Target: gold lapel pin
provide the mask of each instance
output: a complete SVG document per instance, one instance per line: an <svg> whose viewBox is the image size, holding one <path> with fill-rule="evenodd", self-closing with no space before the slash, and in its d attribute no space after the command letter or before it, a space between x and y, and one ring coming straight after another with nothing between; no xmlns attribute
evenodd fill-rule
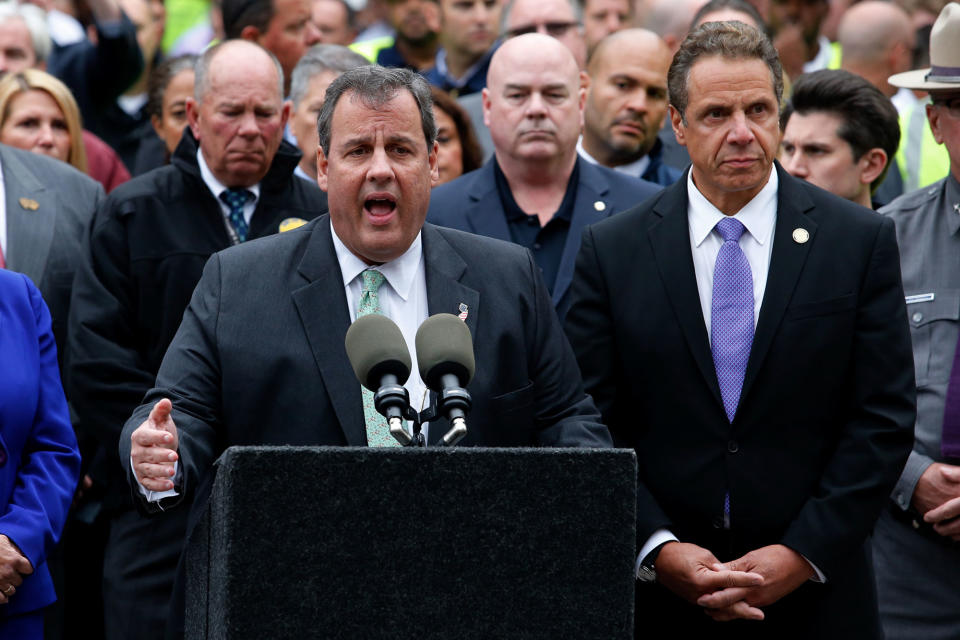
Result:
<svg viewBox="0 0 960 640"><path fill-rule="evenodd" d="M808 242L810 235L806 229L802 228L798 228L793 231L792 236L793 239L796 243L801 244Z"/></svg>
<svg viewBox="0 0 960 640"><path fill-rule="evenodd" d="M35 211L39 210L39 205L37 201L26 197L19 198L19 203L22 208L26 210Z"/></svg>
<svg viewBox="0 0 960 640"><path fill-rule="evenodd" d="M290 231L305 225L307 221L300 218L293 217L291 218L287 218L281 221L278 228L280 233Z"/></svg>
<svg viewBox="0 0 960 640"><path fill-rule="evenodd" d="M605 210L606 206L605 202L599 200L594 202L594 207L596 211L601 212Z"/></svg>

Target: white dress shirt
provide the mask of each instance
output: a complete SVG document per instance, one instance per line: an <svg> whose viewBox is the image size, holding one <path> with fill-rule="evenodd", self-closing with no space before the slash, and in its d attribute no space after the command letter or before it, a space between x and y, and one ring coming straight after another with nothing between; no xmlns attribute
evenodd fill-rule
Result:
<svg viewBox="0 0 960 640"><path fill-rule="evenodd" d="M418 411L423 410L429 402L428 391L419 374L415 349L416 331L429 314L421 236L419 233L405 253L393 261L375 266L369 265L350 251L339 238L331 224L331 232L335 251L343 281L351 322L355 320L362 287L362 271L369 269L380 271L385 277L385 282L377 292L382 314L390 318L399 326L411 355L411 375L404 386L409 394L411 406ZM140 492L151 502L178 495L177 490L151 491L138 483ZM429 434L429 422L421 426L425 439ZM179 466L175 463L174 483L179 483Z"/></svg>
<svg viewBox="0 0 960 640"><path fill-rule="evenodd" d="M405 253L393 261L375 266L370 266L350 251L338 237L331 223L331 233L342 277L351 320L355 320L362 287L362 271L369 269L380 271L385 277L385 283L380 287L378 296L382 314L393 320L400 328L411 356L411 375L404 386L408 391L411 405L417 412L426 407L428 399L426 386L420 378L415 347L415 338L418 328L428 316L428 304L421 236L420 232ZM428 436L428 425L423 425L424 436Z"/></svg>
<svg viewBox="0 0 960 640"><path fill-rule="evenodd" d="M739 244L751 268L754 292L754 328L758 320L766 284L773 247L773 234L777 217L778 173L772 169L768 181L758 194L733 216L744 225L745 231L739 240ZM698 189L694 183L692 170L687 176L688 204L688 225L696 279L703 317L709 342L711 338L712 298L715 263L724 240L715 228L717 223L726 217ZM666 542L679 540L669 529L658 529L648 539L642 547L636 561L638 571L643 559L656 548ZM824 582L825 578L818 568L807 560L817 575L816 581Z"/></svg>

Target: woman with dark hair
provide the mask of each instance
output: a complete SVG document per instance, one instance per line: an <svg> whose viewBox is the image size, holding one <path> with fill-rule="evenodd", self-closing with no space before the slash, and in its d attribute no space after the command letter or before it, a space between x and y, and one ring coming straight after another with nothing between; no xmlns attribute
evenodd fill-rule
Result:
<svg viewBox="0 0 960 640"><path fill-rule="evenodd" d="M166 150L167 162L179 142L187 122L185 105L187 97L193 97L194 75L194 67L197 59L196 55L183 55L165 61L156 67L148 80L146 112L157 135L164 143Z"/></svg>
<svg viewBox="0 0 960 640"><path fill-rule="evenodd" d="M468 115L456 101L445 92L435 87L431 87L434 106L434 112L438 133L437 140L439 144L438 160L440 176L438 184L442 184L481 167L483 160L482 150L478 142Z"/></svg>

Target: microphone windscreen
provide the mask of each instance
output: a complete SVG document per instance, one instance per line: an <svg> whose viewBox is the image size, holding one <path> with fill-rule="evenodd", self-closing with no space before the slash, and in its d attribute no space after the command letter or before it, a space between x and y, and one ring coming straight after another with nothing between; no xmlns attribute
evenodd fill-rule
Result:
<svg viewBox="0 0 960 640"><path fill-rule="evenodd" d="M345 337L345 348L355 375L362 385L374 392L378 390L383 375L392 374L396 376L400 385L404 385L410 375L411 363L410 354L400 328L388 317L378 314L368 314L357 319L349 328Z"/></svg>
<svg viewBox="0 0 960 640"><path fill-rule="evenodd" d="M422 379L429 388L438 392L441 387L441 376L452 373L457 376L462 387L467 386L475 372L475 363L472 340L469 329L464 322L454 315L442 313L434 315L425 320L417 331L415 342L419 371Z"/></svg>

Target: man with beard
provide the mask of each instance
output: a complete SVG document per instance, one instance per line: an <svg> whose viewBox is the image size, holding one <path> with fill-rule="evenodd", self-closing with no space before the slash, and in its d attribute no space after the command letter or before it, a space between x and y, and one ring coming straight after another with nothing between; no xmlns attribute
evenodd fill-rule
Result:
<svg viewBox="0 0 960 640"><path fill-rule="evenodd" d="M588 70L591 80L586 99L584 132L578 150L581 156L592 163L599 164L667 187L678 179L682 172L663 163L663 144L658 137L667 109L667 72L671 59L669 49L662 39L652 32L640 29L629 29L610 35L599 44L589 62Z"/></svg>
<svg viewBox="0 0 960 640"><path fill-rule="evenodd" d="M351 48L365 57L373 63L386 67L407 68L416 71L427 69L433 66L439 46L438 34L440 29L439 9L436 0L387 0L388 20L396 35L354 43Z"/></svg>

